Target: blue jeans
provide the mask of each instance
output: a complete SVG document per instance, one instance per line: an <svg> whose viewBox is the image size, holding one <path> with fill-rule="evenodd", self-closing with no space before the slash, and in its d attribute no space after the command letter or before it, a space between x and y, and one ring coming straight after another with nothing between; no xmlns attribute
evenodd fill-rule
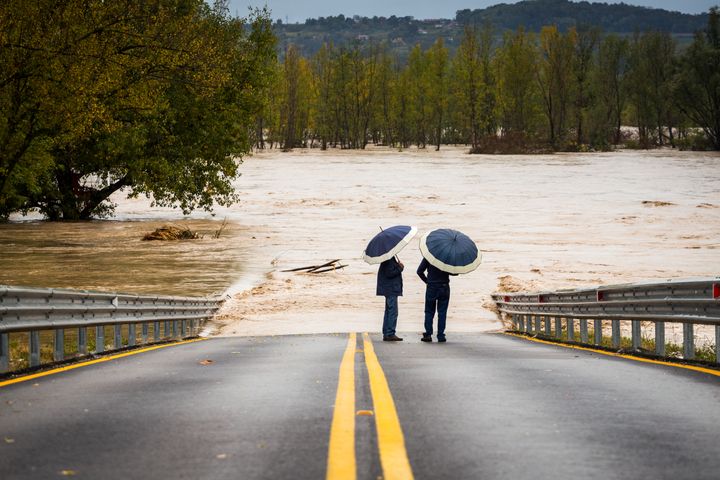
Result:
<svg viewBox="0 0 720 480"><path fill-rule="evenodd" d="M438 284L428 283L425 296L425 321L424 326L426 335L431 335L433 332L433 320L436 309L438 314L437 335L438 339L445 338L446 319L450 295L450 289L449 284Z"/></svg>
<svg viewBox="0 0 720 480"><path fill-rule="evenodd" d="M398 316L398 296L385 296L385 308L382 331L384 337L395 335Z"/></svg>

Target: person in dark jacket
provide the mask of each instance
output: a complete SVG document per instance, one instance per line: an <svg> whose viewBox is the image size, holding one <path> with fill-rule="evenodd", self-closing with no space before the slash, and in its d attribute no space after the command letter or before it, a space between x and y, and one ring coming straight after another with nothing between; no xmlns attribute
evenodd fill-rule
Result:
<svg viewBox="0 0 720 480"><path fill-rule="evenodd" d="M403 290L402 272L404 268L403 264L394 257L381 263L378 270L377 281L377 288L376 295L385 297L385 309L382 330L384 341L402 341L402 339L396 335L396 329L398 314L398 296L402 296Z"/></svg>
<svg viewBox="0 0 720 480"><path fill-rule="evenodd" d="M417 269L417 274L426 285L425 304L425 316L424 325L425 331L421 339L424 342L432 342L433 322L436 309L438 314L437 333L437 342L446 342L445 332L446 319L450 296L449 277L450 274L439 269L432 265L424 258Z"/></svg>

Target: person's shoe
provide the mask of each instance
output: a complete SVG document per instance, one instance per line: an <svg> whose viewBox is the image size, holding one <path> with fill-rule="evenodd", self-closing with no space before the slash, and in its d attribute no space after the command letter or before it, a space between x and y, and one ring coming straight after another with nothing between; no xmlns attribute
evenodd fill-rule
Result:
<svg viewBox="0 0 720 480"><path fill-rule="evenodd" d="M427 334L423 334L421 340L423 342L432 342L432 338L431 335Z"/></svg>
<svg viewBox="0 0 720 480"><path fill-rule="evenodd" d="M446 338L443 336L444 337L438 337L437 340L439 343L442 343L446 342Z"/></svg>
<svg viewBox="0 0 720 480"><path fill-rule="evenodd" d="M389 336L385 336L383 337L383 341L402 341L403 339L395 335L391 335Z"/></svg>

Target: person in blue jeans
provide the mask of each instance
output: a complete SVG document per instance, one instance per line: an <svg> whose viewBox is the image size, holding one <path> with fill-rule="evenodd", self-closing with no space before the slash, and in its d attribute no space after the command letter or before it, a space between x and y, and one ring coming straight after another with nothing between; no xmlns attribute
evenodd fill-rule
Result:
<svg viewBox="0 0 720 480"><path fill-rule="evenodd" d="M396 329L398 314L398 296L402 296L403 292L403 287L402 272L404 268L403 264L394 257L381 263L378 270L377 281L377 288L376 295L385 297L385 309L382 330L384 341L402 341L402 339L396 335Z"/></svg>
<svg viewBox="0 0 720 480"><path fill-rule="evenodd" d="M446 342L445 331L446 319L450 296L449 278L449 274L432 265L424 258L417 269L417 274L426 285L425 304L425 314L424 327L425 331L421 339L424 342L432 342L433 322L435 311L437 311L438 320L437 327L437 342Z"/></svg>

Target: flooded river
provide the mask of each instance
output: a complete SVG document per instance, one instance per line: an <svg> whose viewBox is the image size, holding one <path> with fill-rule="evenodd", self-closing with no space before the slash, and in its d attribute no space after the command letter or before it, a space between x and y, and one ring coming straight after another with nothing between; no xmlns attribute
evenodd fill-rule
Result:
<svg viewBox="0 0 720 480"><path fill-rule="evenodd" d="M477 240L485 259L477 272L453 279L452 315L457 329L492 328L495 316L481 307L492 291L501 287L541 289L720 274L720 155L714 153L646 151L532 156L468 156L462 149L446 148L440 151L372 149L365 151L306 151L262 153L246 159L237 186L242 200L231 208L218 208L214 217L200 211L187 218L174 210L152 208L147 200L128 200L119 195L115 220L81 223L14 222L0 226L0 283L176 294L209 294L256 285L252 295L243 294L229 313L227 334L267 330L269 322L280 322L280 331L338 331L339 323L353 329L382 314L382 305L374 296L375 268L361 261L362 250L381 225L414 224L421 232L440 227L457 228ZM400 256L407 266L401 312L412 312L412 325L421 324L423 286L413 274L421 257L415 241ZM141 235L167 223L184 225L205 235L200 241L142 242ZM282 273L283 269L320 263L337 258L349 266L339 272L317 276ZM217 240L212 236L226 217L229 225Z"/></svg>

